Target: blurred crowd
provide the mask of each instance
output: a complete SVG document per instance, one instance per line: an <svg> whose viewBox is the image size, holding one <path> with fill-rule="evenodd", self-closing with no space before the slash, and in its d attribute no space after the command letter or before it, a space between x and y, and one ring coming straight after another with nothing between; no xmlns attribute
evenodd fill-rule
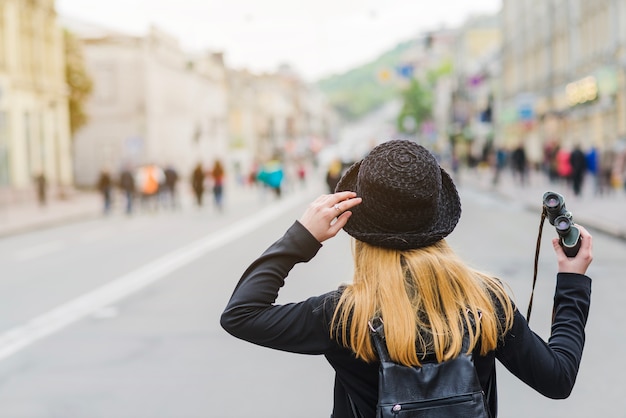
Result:
<svg viewBox="0 0 626 418"><path fill-rule="evenodd" d="M449 154L435 154L442 164L454 176L456 181L460 181L459 173L460 167L467 167L470 171L476 168L489 168L492 173L491 181L494 186L498 184L503 173L507 171L513 176L516 185L523 188L528 185L531 174L538 173L545 175L548 181L570 191L575 196L581 196L585 190L593 190L594 196L606 196L622 191L626 194L626 143L610 148L601 149L594 147L583 148L579 143L562 144L555 140L546 142L543 147L541 157L531 159L522 142L506 147L498 147L488 143L479 154L450 152ZM327 163L325 179L328 192L333 192L340 177L353 162L335 158ZM592 188L583 188L587 181L592 183Z"/></svg>
<svg viewBox="0 0 626 418"><path fill-rule="evenodd" d="M305 159L290 161L286 165L280 157L276 156L261 162L254 162L245 174L237 164L227 168L226 163L220 159L216 159L210 164L197 163L190 173L181 173L172 163L164 166L156 164L146 164L134 168L126 164L117 173L105 167L100 172L95 186L102 198L103 214L110 214L115 205L121 207L124 212L129 215L137 211L153 212L160 210L176 210L181 208L181 194L190 196L193 205L199 208L210 206L220 213L224 210L225 197L227 189L237 187L244 189L249 188L257 189L261 196L269 195L279 199L287 189L295 188L298 184L305 185L308 173L312 168L311 163ZM41 185L46 180L36 179Z"/></svg>
<svg viewBox="0 0 626 418"><path fill-rule="evenodd" d="M490 166L493 170L493 185L497 184L503 170L510 169L518 186L523 187L528 183L529 174L531 170L542 172L552 184L558 184L570 190L574 196L580 196L583 192L583 186L587 180L593 182L593 193L598 196L610 194L618 190L626 190L626 148L608 148L600 151L597 147L582 148L580 144L574 144L570 146L564 146L555 141L548 141L543 148L542 160L538 162L530 162L523 145L519 144L511 149L499 148L488 150L482 163Z"/></svg>

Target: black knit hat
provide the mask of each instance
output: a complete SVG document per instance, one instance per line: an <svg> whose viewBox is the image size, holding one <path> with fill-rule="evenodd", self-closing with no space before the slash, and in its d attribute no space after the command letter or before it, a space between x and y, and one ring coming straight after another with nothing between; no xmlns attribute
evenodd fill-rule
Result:
<svg viewBox="0 0 626 418"><path fill-rule="evenodd" d="M339 181L335 191L354 191L363 202L351 209L352 214L344 228L347 233L358 240L377 246L402 250L413 249L428 246L440 240L451 233L457 224L461 214L461 206L459 196L453 181L428 150L412 141L404 140L390 140L377 146L362 160L352 165Z"/></svg>

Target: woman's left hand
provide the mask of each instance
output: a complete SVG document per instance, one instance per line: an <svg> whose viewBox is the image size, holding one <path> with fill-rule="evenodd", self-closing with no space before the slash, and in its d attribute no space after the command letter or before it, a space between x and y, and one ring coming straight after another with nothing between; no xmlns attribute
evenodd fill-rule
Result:
<svg viewBox="0 0 626 418"><path fill-rule="evenodd" d="M321 243L326 240L333 237L344 227L352 213L349 209L361 203L362 199L356 196L356 192L345 191L328 195L322 195L312 202L299 220L302 225Z"/></svg>

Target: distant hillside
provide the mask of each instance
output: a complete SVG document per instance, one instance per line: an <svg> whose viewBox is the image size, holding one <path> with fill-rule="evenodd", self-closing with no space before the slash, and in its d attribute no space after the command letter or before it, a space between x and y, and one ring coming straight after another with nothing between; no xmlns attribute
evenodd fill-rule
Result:
<svg viewBox="0 0 626 418"><path fill-rule="evenodd" d="M410 50L416 41L411 40L406 42L399 44L392 50L383 54L377 59L360 67L355 68L343 74L333 76L322 80L317 83L319 87L327 96L334 107L343 118L348 121L354 120L376 109L390 100L397 97L399 92L397 84L380 78L382 73L394 72L398 65L402 63L402 59L406 52Z"/></svg>

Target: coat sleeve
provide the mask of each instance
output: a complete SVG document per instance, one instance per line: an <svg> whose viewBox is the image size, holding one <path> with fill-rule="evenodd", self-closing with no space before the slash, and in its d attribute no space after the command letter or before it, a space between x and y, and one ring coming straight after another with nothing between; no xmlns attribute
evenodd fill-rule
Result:
<svg viewBox="0 0 626 418"><path fill-rule="evenodd" d="M569 396L574 386L578 372L585 341L585 327L589 312L591 289L591 279L586 276L570 273L558 273L557 278L557 286L554 299L553 318L550 337L547 343L530 329L525 318L516 309L513 327L506 335L503 343L496 352L496 356L507 369L524 382L545 396L554 399L563 399Z"/></svg>
<svg viewBox="0 0 626 418"><path fill-rule="evenodd" d="M329 336L328 318L325 308L336 292L310 298L302 302L279 305L274 304L285 279L295 264L308 261L315 256L321 245L297 220L288 230L283 237L270 246L264 253L249 266L240 279L221 317L221 326L231 335L258 345L285 351L307 354L322 354L333 346Z"/></svg>

